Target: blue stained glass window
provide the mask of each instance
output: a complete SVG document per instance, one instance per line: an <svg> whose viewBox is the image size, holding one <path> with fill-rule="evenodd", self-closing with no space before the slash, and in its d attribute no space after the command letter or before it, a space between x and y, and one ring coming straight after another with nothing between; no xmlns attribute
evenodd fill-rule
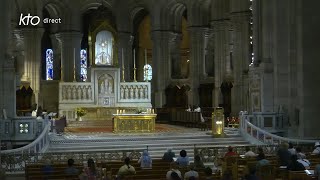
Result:
<svg viewBox="0 0 320 180"><path fill-rule="evenodd" d="M150 64L146 64L145 66L144 64L144 81L151 81L152 79L152 68Z"/></svg>
<svg viewBox="0 0 320 180"><path fill-rule="evenodd" d="M53 80L53 50L51 49L47 49L46 52L46 80Z"/></svg>
<svg viewBox="0 0 320 180"><path fill-rule="evenodd" d="M85 82L87 79L87 51L84 49L83 48L80 52L81 64L81 71L80 76L81 80Z"/></svg>

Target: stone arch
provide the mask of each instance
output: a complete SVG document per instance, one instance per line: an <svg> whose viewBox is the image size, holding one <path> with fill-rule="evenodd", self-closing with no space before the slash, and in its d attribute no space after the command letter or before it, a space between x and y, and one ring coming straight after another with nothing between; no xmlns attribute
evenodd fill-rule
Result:
<svg viewBox="0 0 320 180"><path fill-rule="evenodd" d="M110 0L103 0L99 1L95 0L84 0L80 5L80 13L83 14L90 10L94 9L98 9L101 6L103 6L112 11L113 7L112 5L112 1Z"/></svg>

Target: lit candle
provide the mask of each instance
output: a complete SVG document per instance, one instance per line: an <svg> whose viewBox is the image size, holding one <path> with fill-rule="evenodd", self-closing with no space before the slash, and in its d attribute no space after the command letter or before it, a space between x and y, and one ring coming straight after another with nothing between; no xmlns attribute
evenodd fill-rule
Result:
<svg viewBox="0 0 320 180"><path fill-rule="evenodd" d="M121 55L122 63L122 69L124 69L124 52L122 47L122 57Z"/></svg>
<svg viewBox="0 0 320 180"><path fill-rule="evenodd" d="M145 66L147 63L147 50L145 48Z"/></svg>
<svg viewBox="0 0 320 180"><path fill-rule="evenodd" d="M133 49L133 58L134 68L136 68L135 61L135 49Z"/></svg>

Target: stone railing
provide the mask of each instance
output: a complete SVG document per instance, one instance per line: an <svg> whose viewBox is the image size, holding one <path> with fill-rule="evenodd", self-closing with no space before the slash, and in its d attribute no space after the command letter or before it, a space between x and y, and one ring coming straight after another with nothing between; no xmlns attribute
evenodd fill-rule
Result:
<svg viewBox="0 0 320 180"><path fill-rule="evenodd" d="M23 147L15 149L9 150L5 150L1 151L1 165L5 170L10 172L19 171L24 171L25 166L27 161L32 161L37 159L39 157L35 155L35 154L44 152L47 148L48 147L50 142L48 133L50 129L51 124L47 122L45 127L42 132L38 137L38 138L31 143Z"/></svg>
<svg viewBox="0 0 320 180"><path fill-rule="evenodd" d="M61 82L63 83L59 83L59 102L62 103L90 103L94 102L94 89L92 83L88 82Z"/></svg>
<svg viewBox="0 0 320 180"><path fill-rule="evenodd" d="M151 102L151 84L148 82L121 82L120 84L120 88L118 98L118 102Z"/></svg>
<svg viewBox="0 0 320 180"><path fill-rule="evenodd" d="M0 120L0 130L1 140L4 141L28 141L33 140L42 132L45 127L45 120L41 119L37 119L34 117L29 116L31 117L17 117L13 119ZM3 141L2 144L4 143Z"/></svg>
<svg viewBox="0 0 320 180"><path fill-rule="evenodd" d="M291 142L297 144L312 144L318 141L319 140L312 140L296 139L288 138L279 136L271 133L256 126L249 122L249 121L246 116L244 116L240 118L240 131L242 136L246 139L251 142L253 142L256 144L269 144L278 145L282 143L283 142Z"/></svg>

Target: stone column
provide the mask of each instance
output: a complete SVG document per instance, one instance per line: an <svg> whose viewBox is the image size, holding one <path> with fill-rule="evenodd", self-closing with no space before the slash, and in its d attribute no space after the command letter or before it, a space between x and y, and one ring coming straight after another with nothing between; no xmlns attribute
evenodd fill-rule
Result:
<svg viewBox="0 0 320 180"><path fill-rule="evenodd" d="M59 41L56 36L57 35L52 35L50 36L51 40L53 49L53 79L56 80L60 80L61 76L61 49Z"/></svg>
<svg viewBox="0 0 320 180"><path fill-rule="evenodd" d="M152 91L154 99L153 100L153 105L157 108L159 108L166 104L165 89L167 87L169 80L169 69L168 67L170 55L169 54L169 38L171 33L169 32L157 31L152 31L151 37L153 42L152 59L152 68L153 72L152 83Z"/></svg>
<svg viewBox="0 0 320 180"><path fill-rule="evenodd" d="M198 90L200 82L200 79L203 79L205 74L205 70L203 64L204 62L205 64L205 56L206 38L208 33L208 29L203 27L189 27L190 35L190 43L191 41L190 50L190 70L191 90L188 99L189 100L188 104L199 106L199 94Z"/></svg>
<svg viewBox="0 0 320 180"><path fill-rule="evenodd" d="M233 116L237 115L242 110L248 110L246 106L247 104L247 96L248 86L245 84L249 69L249 66L251 62L249 49L250 41L249 33L250 29L249 25L250 15L248 12L242 12L240 13L236 13L232 14L231 19L233 27L233 54L232 58L233 66L233 76L234 82L232 90L232 112Z"/></svg>
<svg viewBox="0 0 320 180"><path fill-rule="evenodd" d="M170 54L170 60L169 64L170 66L169 70L170 74L169 77L173 79L180 79L181 77L181 53L180 49L182 37L183 36L179 33L172 33L171 36L171 38L169 38Z"/></svg>
<svg viewBox="0 0 320 180"><path fill-rule="evenodd" d="M10 18L10 0L5 0L1 2L0 11L0 25L1 29L0 38L0 90L0 119L3 119L3 109L5 109L7 117L11 118L16 116L16 98L15 94L16 92L15 76L14 61L11 56L7 53L7 49L9 42L10 32L9 34Z"/></svg>
<svg viewBox="0 0 320 180"><path fill-rule="evenodd" d="M26 28L21 31L24 35L24 39L25 59L27 67L27 75L29 82L30 80L30 85L33 90L35 96L34 97L34 102L32 103L38 103L36 104L40 105L41 100L39 100L40 95L41 69L41 64L45 61L42 61L41 56L41 41L44 30L41 28Z"/></svg>
<svg viewBox="0 0 320 180"><path fill-rule="evenodd" d="M122 80L122 66L123 68L122 61L122 51L123 49L123 54L125 73L125 78L124 78L126 82L131 81L133 78L133 60L132 45L134 37L129 33L125 32L119 32L118 35L118 62L120 70L121 79L119 80ZM137 54L137 49L136 52Z"/></svg>
<svg viewBox="0 0 320 180"><path fill-rule="evenodd" d="M80 76L81 67L80 66L80 54L81 46L82 34L79 32L63 32L56 34L56 35L60 43L61 49L61 80L65 82L70 82L75 81L79 82L81 81Z"/></svg>
<svg viewBox="0 0 320 180"><path fill-rule="evenodd" d="M214 60L215 59L214 63L215 73L215 80L214 84L215 84L213 100L214 104L214 106L218 107L219 105L223 103L222 100L222 95L220 89L220 87L226 76L226 58L228 53L229 55L229 52L227 52L227 48L229 45L228 41L226 40L228 23L225 21L212 21L211 23L211 27L214 31L215 42L214 46L215 54Z"/></svg>

